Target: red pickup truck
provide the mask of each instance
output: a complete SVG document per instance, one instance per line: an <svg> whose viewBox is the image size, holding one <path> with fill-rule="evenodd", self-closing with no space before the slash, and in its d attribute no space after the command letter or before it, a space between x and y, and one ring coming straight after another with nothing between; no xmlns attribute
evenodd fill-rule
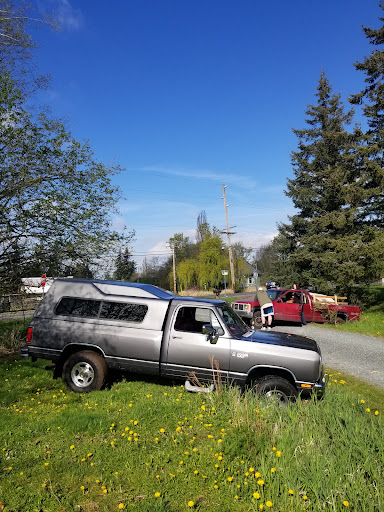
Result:
<svg viewBox="0 0 384 512"><path fill-rule="evenodd" d="M346 321L354 321L359 319L361 313L359 307L340 302L330 297L324 296L317 294L312 294L306 291L298 289L268 289L267 293L271 299L274 307L274 319L277 321L284 321L302 323L302 313L306 322L315 322L324 323L333 318L336 323L343 323ZM247 301L245 300L232 302L232 307L236 313L255 327L261 324L261 319L260 306L256 295L253 301Z"/></svg>

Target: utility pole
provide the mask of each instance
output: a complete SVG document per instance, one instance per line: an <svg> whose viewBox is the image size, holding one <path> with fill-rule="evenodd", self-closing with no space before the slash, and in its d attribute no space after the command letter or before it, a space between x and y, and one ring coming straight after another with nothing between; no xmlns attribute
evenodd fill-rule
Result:
<svg viewBox="0 0 384 512"><path fill-rule="evenodd" d="M175 242L174 242L171 244L170 245L172 249L173 261L173 274L174 288L174 292L175 296L177 294L176 277L176 270L175 251Z"/></svg>
<svg viewBox="0 0 384 512"><path fill-rule="evenodd" d="M234 234L234 232L230 232L229 229L228 215L227 208L230 205L227 205L226 200L225 190L227 186L223 184L223 197L225 210L226 222L226 229L228 244L229 259L230 265L230 269L231 277L233 292L235 292L235 277L233 259L233 255L230 236L232 234Z"/></svg>

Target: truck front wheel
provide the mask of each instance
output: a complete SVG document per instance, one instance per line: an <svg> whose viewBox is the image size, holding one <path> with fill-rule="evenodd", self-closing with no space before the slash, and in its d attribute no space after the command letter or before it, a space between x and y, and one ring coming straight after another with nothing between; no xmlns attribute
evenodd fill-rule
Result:
<svg viewBox="0 0 384 512"><path fill-rule="evenodd" d="M287 405L291 401L295 401L297 397L298 393L297 389L286 379L278 376L268 375L261 378L255 382L255 386L256 392L275 402L279 405Z"/></svg>
<svg viewBox="0 0 384 512"><path fill-rule="evenodd" d="M253 312L252 321L252 326L254 329L258 327L261 327L262 323L261 315L261 311L259 310Z"/></svg>
<svg viewBox="0 0 384 512"><path fill-rule="evenodd" d="M73 354L66 360L63 366L62 377L67 387L71 390L78 393L88 393L88 392L101 389L105 382L108 369L104 358L98 354L92 351L82 351Z"/></svg>

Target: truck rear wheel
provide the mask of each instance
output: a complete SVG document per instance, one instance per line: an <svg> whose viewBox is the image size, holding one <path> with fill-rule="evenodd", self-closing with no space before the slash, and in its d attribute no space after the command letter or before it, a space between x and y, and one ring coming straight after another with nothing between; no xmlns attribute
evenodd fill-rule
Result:
<svg viewBox="0 0 384 512"><path fill-rule="evenodd" d="M261 315L261 311L259 310L253 312L252 321L252 326L254 329L258 327L261 327L262 323Z"/></svg>
<svg viewBox="0 0 384 512"><path fill-rule="evenodd" d="M105 382L108 370L106 362L104 358L98 354L92 351L81 351L73 354L65 361L62 373L62 377L67 387L71 390L78 393L88 393L88 392L101 389Z"/></svg>
<svg viewBox="0 0 384 512"><path fill-rule="evenodd" d="M277 376L272 375L268 375L255 382L255 386L256 392L264 396L270 400L275 402L279 405L286 406L290 401L295 401L298 395L298 391L289 381L284 378Z"/></svg>

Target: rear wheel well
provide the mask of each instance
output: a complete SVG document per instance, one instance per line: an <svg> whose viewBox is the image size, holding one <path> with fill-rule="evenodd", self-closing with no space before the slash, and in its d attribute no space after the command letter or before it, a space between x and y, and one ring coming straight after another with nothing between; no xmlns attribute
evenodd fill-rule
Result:
<svg viewBox="0 0 384 512"><path fill-rule="evenodd" d="M74 354L74 353L86 350L88 351L92 351L98 354L103 357L105 356L102 350L95 346L91 346L80 344L72 344L65 347L59 359L56 363L54 374L54 378L59 378L62 376L62 372L64 364L68 358Z"/></svg>

